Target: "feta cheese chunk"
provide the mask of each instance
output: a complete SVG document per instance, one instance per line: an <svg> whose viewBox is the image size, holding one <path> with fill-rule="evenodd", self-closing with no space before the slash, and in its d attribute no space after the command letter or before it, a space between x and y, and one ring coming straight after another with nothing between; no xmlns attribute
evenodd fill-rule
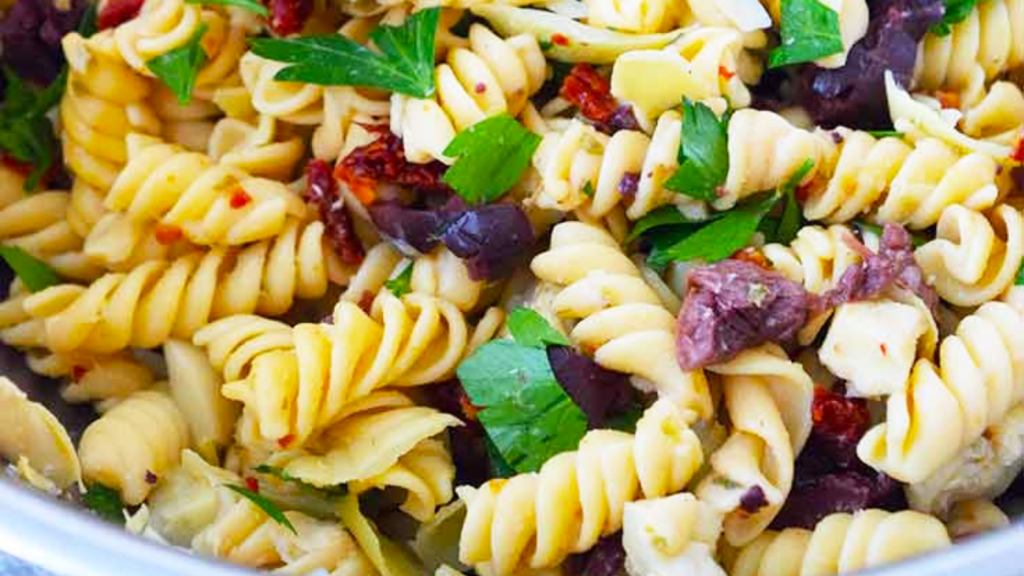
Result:
<svg viewBox="0 0 1024 576"><path fill-rule="evenodd" d="M626 568L630 576L725 576L725 572L714 560L715 546L721 532L723 515L710 505L696 499L692 494L683 493L663 498L626 503L623 518L623 545L626 552Z"/></svg>

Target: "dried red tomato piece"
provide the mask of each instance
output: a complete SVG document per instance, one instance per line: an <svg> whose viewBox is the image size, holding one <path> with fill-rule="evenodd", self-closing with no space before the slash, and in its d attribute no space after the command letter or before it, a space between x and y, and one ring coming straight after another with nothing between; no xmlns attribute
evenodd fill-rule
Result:
<svg viewBox="0 0 1024 576"><path fill-rule="evenodd" d="M376 140L353 150L338 163L335 169L335 176L347 184L352 191L362 203L369 205L376 199L378 186L383 183L391 183L428 192L451 192L442 179L447 166L437 160L424 164L416 164L406 161L402 139L393 133L387 125L365 126L370 131L379 135Z"/></svg>
<svg viewBox="0 0 1024 576"><path fill-rule="evenodd" d="M269 13L269 24L272 32L278 36L286 36L300 32L311 15L313 10L313 0L265 0Z"/></svg>
<svg viewBox="0 0 1024 576"><path fill-rule="evenodd" d="M253 477L246 477L245 480L246 487L252 492L259 493L259 485L257 479Z"/></svg>
<svg viewBox="0 0 1024 576"><path fill-rule="evenodd" d="M29 163L20 161L9 154L5 152L0 153L0 162L6 167L23 177L27 177L32 171L32 165Z"/></svg>
<svg viewBox="0 0 1024 576"><path fill-rule="evenodd" d="M822 387L816 387L812 407L812 420L815 432L838 438L854 443L858 441L868 429L870 422L870 416L866 401L858 398L848 398L843 395Z"/></svg>
<svg viewBox="0 0 1024 576"><path fill-rule="evenodd" d="M608 79L602 76L591 66L587 64L577 64L564 79L559 94L564 98L579 108L581 114L588 119L602 124L610 121L617 108L616 99L610 94L610 83Z"/></svg>
<svg viewBox="0 0 1024 576"><path fill-rule="evenodd" d="M338 194L337 183L327 162L313 159L306 166L307 186L304 197L317 206L321 220L326 227L328 236L343 262L350 264L358 264L364 258L364 250L354 231L353 223Z"/></svg>
<svg viewBox="0 0 1024 576"><path fill-rule="evenodd" d="M154 235L156 240L163 245L169 245L180 240L183 236L183 231L179 226L157 223L154 228Z"/></svg>
<svg viewBox="0 0 1024 576"><path fill-rule="evenodd" d="M97 27L101 30L118 26L123 23L134 19L140 11L144 3L144 0L109 0L104 6L97 16Z"/></svg>

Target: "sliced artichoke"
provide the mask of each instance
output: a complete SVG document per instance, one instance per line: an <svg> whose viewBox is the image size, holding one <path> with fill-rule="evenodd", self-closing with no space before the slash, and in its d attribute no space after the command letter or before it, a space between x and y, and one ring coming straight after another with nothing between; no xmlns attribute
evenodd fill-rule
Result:
<svg viewBox="0 0 1024 576"><path fill-rule="evenodd" d="M7 378L0 376L0 456L11 462L17 462L24 457L33 470L43 475L62 490L81 480L81 468L74 446L66 430L52 413L39 403L30 401L23 391Z"/></svg>

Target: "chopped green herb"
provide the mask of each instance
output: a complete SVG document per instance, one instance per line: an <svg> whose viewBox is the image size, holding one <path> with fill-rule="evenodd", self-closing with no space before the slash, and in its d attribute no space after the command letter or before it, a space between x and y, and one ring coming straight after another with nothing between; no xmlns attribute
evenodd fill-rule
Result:
<svg viewBox="0 0 1024 576"><path fill-rule="evenodd" d="M82 494L82 500L86 507L101 518L109 522L117 524L124 524L124 519L123 510L124 506L117 491L104 485L96 483L97 484L89 484L86 492Z"/></svg>
<svg viewBox="0 0 1024 576"><path fill-rule="evenodd" d="M549 324L546 319L533 309L522 307L517 307L511 313L507 321L507 325L516 343L529 347L544 348L548 345L558 345L569 346L570 342L564 335Z"/></svg>
<svg viewBox="0 0 1024 576"><path fill-rule="evenodd" d="M225 487L241 495L250 501L266 513L272 519L292 532L297 535L297 531L282 511L275 505L266 498L257 493L252 491L245 487L237 485L226 484Z"/></svg>
<svg viewBox="0 0 1024 576"><path fill-rule="evenodd" d="M588 180L584 185L583 189L583 193L588 197L593 198L595 194L594 188L591 182Z"/></svg>
<svg viewBox="0 0 1024 576"><path fill-rule="evenodd" d="M201 23L192 36L185 44L149 60L147 64L152 73L163 82L177 98L180 105L185 105L191 102L195 82L200 70L207 58L206 54L201 45L201 40L207 29L207 24Z"/></svg>
<svg viewBox="0 0 1024 576"><path fill-rule="evenodd" d="M725 476L713 476L712 483L720 485L727 489L733 490L741 487L742 485Z"/></svg>
<svg viewBox="0 0 1024 576"><path fill-rule="evenodd" d="M89 3L77 27L77 32L82 36L87 38L93 35L97 30L97 3Z"/></svg>
<svg viewBox="0 0 1024 576"><path fill-rule="evenodd" d="M32 169L22 186L25 191L35 190L44 175L54 162L54 151L57 145L52 125L45 114L60 100L67 78L66 68L46 89L40 91L32 87L8 69L4 67L3 71L6 81L6 88L3 102L0 106L0 148L15 160L32 165Z"/></svg>
<svg viewBox="0 0 1024 576"><path fill-rule="evenodd" d="M275 79L280 81L303 82L321 85L342 85L380 88L419 98L429 98L435 93L434 72L435 38L440 12L436 7L418 12L398 26L380 25L369 35L373 43L379 49L380 54L340 34L312 35L286 39L274 38L257 38L252 41L252 52L262 57L290 64L275 75Z"/></svg>
<svg viewBox="0 0 1024 576"><path fill-rule="evenodd" d="M780 23L781 45L772 51L769 57L769 68L775 68L792 64L810 62L823 57L844 51L837 12L815 0L782 0Z"/></svg>
<svg viewBox="0 0 1024 576"><path fill-rule="evenodd" d="M879 139L888 137L899 138L904 138L904 133L899 131L891 130L873 130L871 131L867 131L868 134L874 137Z"/></svg>
<svg viewBox="0 0 1024 576"><path fill-rule="evenodd" d="M398 275L391 279L385 281L384 286L393 293L396 297L400 298L411 291L411 283L414 264L410 261Z"/></svg>
<svg viewBox="0 0 1024 576"><path fill-rule="evenodd" d="M285 469L267 464L260 464L254 470L258 473L263 474L277 478L285 482L293 483L301 487L306 490L322 493L328 497L346 494L348 489L343 485L332 487L317 487L303 481L290 475Z"/></svg>
<svg viewBox="0 0 1024 576"><path fill-rule="evenodd" d="M800 183L814 167L814 162L808 158L801 166L783 185L778 191L784 203L783 212L772 240L779 243L788 244L794 239L802 224L802 213L795 192Z"/></svg>
<svg viewBox="0 0 1024 576"><path fill-rule="evenodd" d="M649 231L666 226L685 225L699 224L702 221L695 221L688 218L674 206L662 206L649 213L637 221L630 233L626 238L625 243L632 242ZM710 219L716 219L720 213L714 213Z"/></svg>
<svg viewBox="0 0 1024 576"><path fill-rule="evenodd" d="M482 408L477 417L502 457L513 469L520 473L536 471L549 458L559 453L574 450L587 429L587 418L557 382L548 360L546 351L506 340L497 340L480 347L458 367L457 374L472 403Z"/></svg>
<svg viewBox="0 0 1024 576"><path fill-rule="evenodd" d="M710 201L716 198L716 189L726 180L729 166L727 135L727 119L720 120L710 108L699 102L695 104L685 98L683 104L684 112L681 129L682 135L678 156L680 167L665 183L666 188L700 200Z"/></svg>
<svg viewBox="0 0 1024 576"><path fill-rule="evenodd" d="M541 50L546 52L554 46L553 42L549 40L540 40L538 43Z"/></svg>
<svg viewBox="0 0 1024 576"><path fill-rule="evenodd" d="M947 36L952 32L953 26L967 19L980 0L943 0L945 10L941 21L932 26L930 32L938 36Z"/></svg>
<svg viewBox="0 0 1024 576"><path fill-rule="evenodd" d="M267 8L257 0L186 0L187 3L194 4L236 6L250 11L262 16L268 16L269 12Z"/></svg>
<svg viewBox="0 0 1024 576"><path fill-rule="evenodd" d="M516 184L530 164L533 153L542 139L524 127L510 115L502 114L481 121L458 134L446 148L444 155L457 158L455 162L445 173L443 180L470 204L486 203L497 199Z"/></svg>
<svg viewBox="0 0 1024 576"><path fill-rule="evenodd" d="M60 283L60 279L54 270L45 263L25 252L21 247L3 244L0 248L0 255L15 274L32 292L37 292L49 287Z"/></svg>
<svg viewBox="0 0 1024 576"><path fill-rule="evenodd" d="M1024 261L1019 268L1015 278L1015 285L1019 286L1024 285Z"/></svg>
<svg viewBox="0 0 1024 576"><path fill-rule="evenodd" d="M702 260L706 263L711 263L728 258L735 252L749 244L762 219L778 201L777 193L764 193L725 213L721 218L714 220L698 229L673 246L666 249L652 252L648 259L651 265L657 268L663 267L672 261Z"/></svg>

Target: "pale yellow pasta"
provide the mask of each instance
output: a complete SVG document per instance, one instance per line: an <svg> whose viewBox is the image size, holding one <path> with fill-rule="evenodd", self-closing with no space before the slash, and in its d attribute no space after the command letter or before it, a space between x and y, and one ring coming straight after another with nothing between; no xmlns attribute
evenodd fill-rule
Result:
<svg viewBox="0 0 1024 576"><path fill-rule="evenodd" d="M989 500L980 499L961 502L953 507L946 521L948 532L953 539L958 539L1009 526L1010 521L1005 512Z"/></svg>
<svg viewBox="0 0 1024 576"><path fill-rule="evenodd" d="M1007 81L999 81L992 84L985 95L976 103L963 103L964 113L961 122L961 128L965 134L971 137L992 141L1007 146L1013 145L1024 127L1024 92L1021 87Z"/></svg>
<svg viewBox="0 0 1024 576"><path fill-rule="evenodd" d="M127 160L127 151L124 141L125 136L133 131L159 135L161 131L160 120L146 102L153 85L151 80L140 75L124 64L113 48L96 46L75 32L63 37L62 44L69 68L68 83L60 104L61 135L64 161L75 177L103 192L109 189Z"/></svg>
<svg viewBox="0 0 1024 576"><path fill-rule="evenodd" d="M206 151L212 160L223 166L234 167L254 176L264 177L281 181L287 181L296 173L297 167L305 152L305 145L298 135L289 136L275 118L265 115L259 115L257 119L252 123L236 118L223 118L215 124L208 140L204 142Z"/></svg>
<svg viewBox="0 0 1024 576"><path fill-rule="evenodd" d="M699 574L703 576L725 576L724 572L716 562L716 545L722 532L722 513L709 504L696 499L691 493L681 493L669 496L626 503L623 518L622 544L626 554L625 567L629 576L666 576L672 574Z"/></svg>
<svg viewBox="0 0 1024 576"><path fill-rule="evenodd" d="M709 457L711 473L701 481L696 490L697 497L726 513L724 524L724 537L730 545L741 546L750 542L764 531L782 507L792 487L795 460L810 433L811 423L810 412L814 385L800 364L789 360L781 349L769 345L745 351L729 362L712 366L708 369L721 375L725 407L731 423L731 433L723 445ZM764 505L751 513L742 509L741 500L751 490L761 490Z"/></svg>
<svg viewBox="0 0 1024 576"><path fill-rule="evenodd" d="M168 142L180 145L189 150L196 151L204 151L211 135L215 121L221 111L214 103L204 100L194 99L186 105L180 104L176 95L165 85L158 83L148 101L161 122L162 128L160 136Z"/></svg>
<svg viewBox="0 0 1024 576"><path fill-rule="evenodd" d="M888 563L948 546L952 543L945 527L937 518L912 511L889 512L876 509L868 509L852 514L838 513L827 516L816 525L813 531L796 528L785 529L781 532L769 531L740 550L729 570L730 576L799 576L843 574Z"/></svg>
<svg viewBox="0 0 1024 576"><path fill-rule="evenodd" d="M245 378L224 384L223 394L242 403L255 415L261 436L270 442L282 441L297 447L337 420L348 404L386 386L417 386L442 381L453 374L467 344L468 330L462 313L449 302L414 292L399 299L385 289L374 299L370 315L351 302L341 301L335 307L332 324L300 324L291 329L289 347L265 351L251 358L251 365ZM209 330L218 330L215 324Z"/></svg>
<svg viewBox="0 0 1024 576"><path fill-rule="evenodd" d="M180 464L161 478L157 486L147 499L147 506L150 511L148 525L169 543L179 546L190 546L193 538L215 521L220 510L234 505L239 497L235 493L221 486L228 484L242 484L239 476L229 471L206 462L196 453L187 449L181 452Z"/></svg>
<svg viewBox="0 0 1024 576"><path fill-rule="evenodd" d="M82 464L83 476L86 481L98 483L118 491L123 502L129 505L137 505L143 502L152 490L157 479L174 468L179 462L181 451L189 446L189 433L184 417L172 398L166 392L154 389L136 392L88 426L82 436L78 451Z"/></svg>
<svg viewBox="0 0 1024 576"><path fill-rule="evenodd" d="M934 239L915 250L915 258L929 281L943 300L958 306L977 306L997 297L1013 284L1024 254L1024 220L1018 210L1004 204L994 208L989 216L955 205L944 210L939 220Z"/></svg>
<svg viewBox="0 0 1024 576"><path fill-rule="evenodd" d="M662 398L667 398L702 417L710 417L713 410L706 379L701 370L684 372L676 361L674 332L675 318L665 308L656 292L645 283L638 268L622 251L618 243L602 229L578 222L566 222L556 226L551 234L550 249L532 259L531 269L541 281L564 287L556 296L552 305L557 316L577 323L570 332L570 338L585 350L594 350L594 360L603 367L632 375L640 387L653 387Z"/></svg>
<svg viewBox="0 0 1024 576"><path fill-rule="evenodd" d="M191 253L171 261L149 261L125 273L109 273L87 286L57 285L24 298L22 305L33 319L27 322L14 318L4 324L0 336L9 341L21 332L32 329L14 345L42 347L57 352L113 353L130 346L145 348L159 346L171 337L187 339L210 321L236 314L258 313L272 317L286 313L296 298L319 298L326 292L336 256L325 244L323 225L319 222L303 224L291 219L280 236L238 249L217 248ZM39 321L43 322L42 332L32 326Z"/></svg>
<svg viewBox="0 0 1024 576"><path fill-rule="evenodd" d="M181 410L187 424L194 448L208 461L216 462L219 458L219 452L231 442L235 424L240 411L239 405L222 396L220 390L223 380L210 364L202 350L186 342L172 339L163 344L163 349L168 371L168 387L172 397Z"/></svg>
<svg viewBox="0 0 1024 576"><path fill-rule="evenodd" d="M389 487L396 487L406 490L407 496L400 508L413 518L421 522L427 522L433 518L438 507L452 500L455 468L447 449L441 440L427 438L399 458L398 462L380 474L365 479L352 481L348 485L350 492L357 495L371 489L383 489Z"/></svg>
<svg viewBox="0 0 1024 576"><path fill-rule="evenodd" d="M456 47L448 52L446 61L435 68L436 96L432 99L415 99L396 94L392 96L391 129L403 138L406 159L413 162L436 160L451 162L444 154L445 149L458 132L486 118L503 113L518 115L528 103L528 99L542 86L547 74L547 64L535 35L523 34L503 39L481 23L471 25L469 32L469 48Z"/></svg>
<svg viewBox="0 0 1024 576"><path fill-rule="evenodd" d="M937 362L919 358L903 390L886 399L886 420L870 429L858 444L858 456L871 466L907 483L922 482L959 452L1002 421L1024 398L1024 307L1000 301L989 301L962 320L954 333L944 338L939 347ZM1010 293L1019 291L1020 287L1012 287Z"/></svg>
<svg viewBox="0 0 1024 576"><path fill-rule="evenodd" d="M0 456L13 463L25 458L32 470L42 475L60 489L65 489L82 480L81 467L73 444L67 432L54 415L41 404L31 401L8 377L0 377Z"/></svg>
<svg viewBox="0 0 1024 576"><path fill-rule="evenodd" d="M673 29L680 23L682 11L686 6L686 2L674 2L670 0L639 0L635 1L619 0L585 0L586 8L586 22L592 26L639 33L663 32Z"/></svg>
<svg viewBox="0 0 1024 576"><path fill-rule="evenodd" d="M699 440L689 428L686 413L664 398L648 408L637 424L635 435L612 430L592 430L583 437L577 451L552 456L536 473L520 474L508 479L491 480L477 489L459 487L459 497L466 501L467 511L459 545L461 562L470 565L484 565L497 576L516 573L519 568L542 568L557 566L571 553L586 552L601 538L622 529L624 507L628 502L661 497L681 491L701 466L703 458Z"/></svg>

